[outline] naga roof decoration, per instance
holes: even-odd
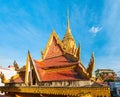
[[[93,52],[88,66],[87,71],[89,74],[90,79],[92,77],[92,73],[94,69],[95,61],[94,56],[94,52]]]

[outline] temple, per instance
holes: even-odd
[[[28,51],[28,53],[25,66],[21,68],[17,69],[17,74],[13,76],[8,80],[5,79],[4,75],[2,75],[2,80],[5,84],[5,86],[0,87],[0,91],[5,92],[5,94],[9,97],[110,97],[110,90],[108,86],[94,82],[94,80],[92,80],[92,74],[94,69],[95,61],[94,57],[94,53],[92,53],[90,60],[90,61],[87,68],[85,68],[81,60],[80,55],[81,51],[79,42],[77,47],[76,43],[71,32],[69,16],[67,16],[67,25],[66,32],[62,40],[60,40],[58,36],[54,30],[53,29],[45,49],[43,50],[45,51],[41,51],[42,59],[38,60],[33,59],[30,53],[30,51]]]

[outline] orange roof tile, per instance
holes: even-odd
[[[24,82],[24,78],[20,76],[21,77],[19,77],[14,80],[10,82],[12,83],[19,83]]]
[[[53,38],[51,38],[51,42],[49,43],[49,47],[48,47],[45,55],[45,59],[53,57],[60,55],[62,55],[63,51],[62,50],[60,44],[57,43],[57,41],[56,37],[53,36]]]
[[[77,72],[72,69],[68,69],[70,70],[61,70],[50,72],[44,71],[46,72],[42,75],[41,76],[41,80],[44,81],[53,81],[66,80],[73,80],[84,79],[82,78],[81,77]]]
[[[10,81],[10,83],[20,83],[24,82],[25,74],[24,72],[22,75],[21,75],[15,79]]]
[[[38,77],[39,77],[41,81],[53,81],[68,80],[82,80],[80,79],[84,80],[84,78],[82,78],[78,72],[73,68],[70,67],[79,63],[77,62],[73,62],[65,57],[66,56],[60,55],[62,56],[59,56],[43,60],[43,61],[34,60],[34,63],[36,64],[34,64],[36,72],[38,72]],[[24,82],[25,75],[22,73],[23,74],[19,74],[21,75],[15,79],[11,81],[11,83],[15,83],[18,82],[16,83]],[[60,68],[62,67],[63,69]],[[55,70],[54,68],[55,66]],[[71,68],[68,68],[69,67]]]
[[[64,66],[69,65],[76,62],[73,62],[65,57],[66,56],[61,55],[61,56],[54,57],[52,58],[46,59],[42,61],[42,64],[44,64],[43,67],[49,67],[60,66]]]
[[[67,58],[63,56],[59,56],[57,57],[51,58],[41,61],[42,62],[34,60],[35,64],[35,66],[39,75],[39,76],[42,81],[46,81],[61,80],[75,80],[82,79],[78,72],[73,69],[74,68],[67,68],[65,67],[73,65],[78,64],[78,62],[73,62],[67,59]],[[61,69],[58,67],[62,67],[66,68],[67,69]],[[55,67],[57,67],[56,69],[58,70],[51,70]]]

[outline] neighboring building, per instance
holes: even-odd
[[[18,73],[16,72],[14,66],[8,66],[8,68],[4,68],[0,67],[0,76],[2,73],[5,77],[7,81],[8,80],[14,75]],[[5,84],[1,83],[1,77],[0,79],[0,87],[2,85],[3,86]]]
[[[2,75],[4,75],[6,79],[7,80],[8,80],[14,75],[18,73],[16,72],[14,66],[8,66],[8,68],[4,68],[0,67],[0,76]],[[2,83],[1,76],[0,78],[0,86],[4,86],[4,83]],[[5,93],[1,93],[0,91],[0,95],[4,94]]]
[[[29,50],[28,52],[28,56],[27,57],[26,64],[23,68],[18,70],[19,72],[9,80],[5,80],[3,79],[4,84],[5,82],[5,87],[0,87],[0,90],[6,93],[7,96],[12,97],[110,97],[110,92],[109,87],[104,85],[96,83],[92,81],[91,82],[94,65],[94,53],[92,53],[92,55],[90,59],[90,61],[87,68],[86,69],[82,63],[80,56],[80,45],[77,47],[71,32],[69,18],[68,19],[67,24],[67,28],[66,33],[62,41],[59,38],[55,31],[53,30],[47,45],[45,49],[41,54],[42,54],[42,59],[40,60],[34,60],[30,54]]]
[[[109,69],[97,69],[95,72],[97,78],[100,78],[104,81],[116,81],[117,79],[117,75],[113,70]]]

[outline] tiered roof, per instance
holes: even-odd
[[[76,45],[76,44],[71,32],[70,27],[70,22],[68,17],[67,28],[66,33],[63,39],[64,40],[60,40],[58,36],[54,30],[53,30],[49,40],[45,49],[42,53],[41,51],[42,57],[42,59],[40,60],[34,60],[31,56],[29,50],[28,52],[27,61],[26,59],[26,64],[24,67],[24,68],[17,70],[19,71],[17,76],[10,79],[12,80],[8,81],[11,83],[24,82],[27,84],[30,82],[31,78],[35,77],[38,81],[38,82],[51,81],[55,81],[72,80],[89,80],[92,76],[93,69],[94,65],[94,58],[93,54],[88,67],[87,70],[83,65],[80,58],[80,46],[79,44],[77,48]]]
[[[66,56],[60,55],[62,56],[59,56],[43,60],[44,61],[35,61],[37,70],[39,73],[39,77],[40,77],[42,81],[51,81],[60,80],[58,81],[63,80],[76,80],[81,79],[81,76],[80,75],[75,69],[79,63],[80,62],[73,62],[65,57]]]

